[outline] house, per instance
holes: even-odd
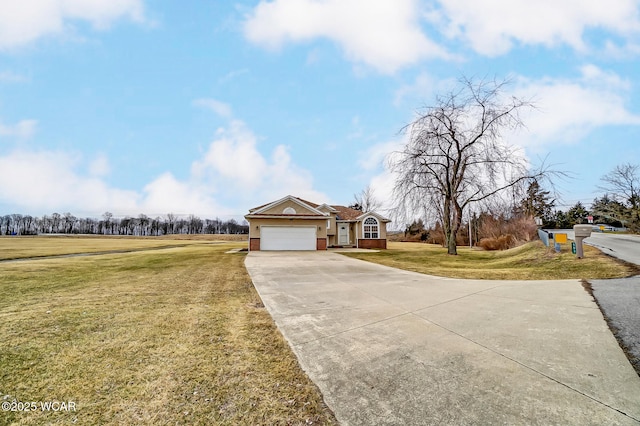
[[[387,232],[386,227],[390,220],[375,212],[364,212],[343,206],[314,203],[289,195],[276,201],[251,209],[245,217],[249,224],[249,250],[325,250],[329,247],[350,247],[387,249]]]

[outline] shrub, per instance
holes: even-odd
[[[504,250],[515,247],[517,244],[517,239],[511,234],[505,234],[507,235],[502,235],[496,238],[485,238],[481,239],[478,245],[483,249],[492,251],[497,250]]]

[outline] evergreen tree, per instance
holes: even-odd
[[[576,224],[586,223],[587,216],[589,216],[589,212],[579,200],[575,205],[568,210],[566,214],[571,224],[571,227]]]
[[[521,213],[529,216],[538,217],[543,220],[543,226],[547,226],[554,221],[553,212],[553,208],[555,204],[555,200],[551,199],[549,191],[546,191],[542,188],[537,180],[533,180],[529,185],[526,192],[526,197],[521,202],[519,209]]]
[[[622,227],[628,215],[628,208],[618,201],[614,199],[607,194],[606,194],[599,198],[594,199],[591,207],[594,217],[594,222],[599,223],[606,224],[618,227]]]

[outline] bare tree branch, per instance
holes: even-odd
[[[369,185],[358,194],[354,194],[354,203],[351,207],[355,209],[360,210],[364,212],[370,212],[378,210],[381,206],[381,203],[376,198],[373,190]]]

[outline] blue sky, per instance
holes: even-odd
[[[424,106],[461,76],[510,78],[512,94],[534,99],[538,109],[525,115],[526,132],[508,136],[508,142],[522,146],[532,164],[543,158],[574,175],[574,179],[558,182],[562,209],[579,201],[589,204],[598,194],[599,179],[620,162],[640,163],[640,0],[539,1],[479,2],[472,0],[295,0],[251,1],[37,0],[16,2],[0,0],[0,183],[0,214],[17,213],[37,215],[68,212],[81,216],[99,217],[107,210],[118,216],[145,214],[155,217],[171,213],[226,218],[243,216],[249,208],[292,194],[320,203],[350,204],[355,194],[370,184],[378,198],[388,203],[393,177],[384,169],[384,155],[402,146],[404,136],[398,132]]]

